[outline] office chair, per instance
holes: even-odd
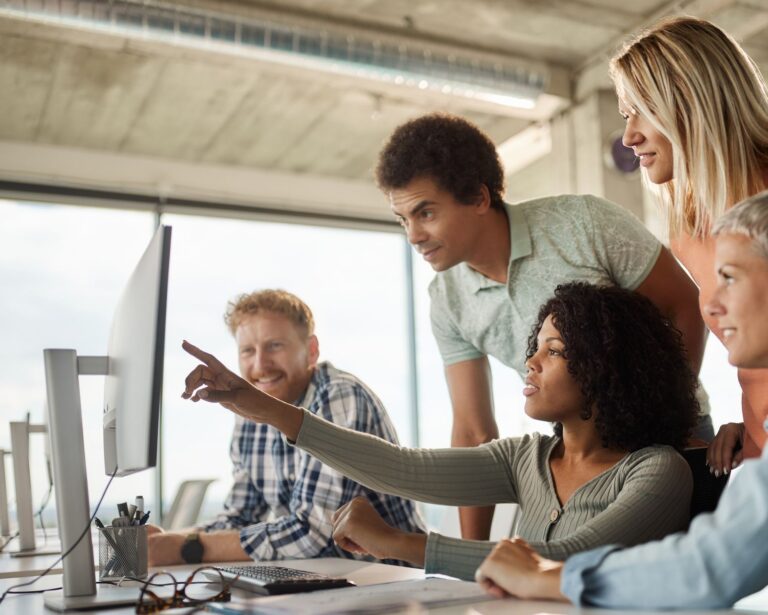
[[[184,481],[179,485],[170,509],[163,519],[162,527],[167,530],[176,530],[193,526],[196,524],[208,487],[215,479],[194,479]]]
[[[691,448],[683,450],[682,454],[690,466],[693,477],[693,490],[690,509],[690,519],[703,512],[711,512],[715,510],[719,499],[728,481],[729,475],[724,475],[717,477],[710,473],[709,468],[706,464],[707,447]]]

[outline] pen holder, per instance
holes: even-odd
[[[99,529],[99,576],[101,580],[114,579],[121,579],[127,577],[142,579],[147,578],[148,564],[147,525],[136,525],[123,527],[109,526]]]

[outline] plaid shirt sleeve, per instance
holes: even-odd
[[[306,453],[300,450],[300,461],[296,468],[296,480],[292,493],[289,507],[290,513],[269,522],[256,523],[242,529],[240,535],[242,547],[254,560],[268,560],[315,557],[320,555],[332,545],[332,525],[329,520],[335,511],[359,491],[359,485],[339,474]],[[334,423],[359,430],[367,420],[363,418],[373,414],[370,409],[371,399],[362,388],[343,381],[336,381],[320,387],[308,410]]]
[[[254,486],[249,470],[250,461],[254,454],[254,447],[259,445],[260,440],[255,433],[264,427],[237,417],[230,448],[230,455],[233,466],[233,485],[226,499],[224,512],[218,515],[217,519],[205,526],[205,531],[228,529],[234,529],[262,521],[268,516],[269,509],[262,493]]]

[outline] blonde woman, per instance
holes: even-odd
[[[712,222],[736,203],[768,187],[768,89],[756,65],[733,39],[709,22],[692,18],[672,18],[661,22],[630,40],[611,61],[610,69],[619,100],[619,108],[626,121],[624,145],[633,148],[640,161],[645,179],[656,188],[668,215],[672,251],[692,275],[700,290],[700,306],[707,305],[717,281],[714,272],[714,242],[710,232]],[[708,460],[712,473],[728,473],[746,457],[757,457],[767,438],[762,424],[768,415],[768,370],[739,369],[744,423],[724,424],[709,447]],[[715,320],[702,310],[706,324],[727,347],[730,331],[719,329]]]

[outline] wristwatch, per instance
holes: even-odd
[[[189,564],[196,564],[202,562],[204,548],[199,538],[199,533],[193,533],[187,535],[181,547],[181,557],[183,561]]]

